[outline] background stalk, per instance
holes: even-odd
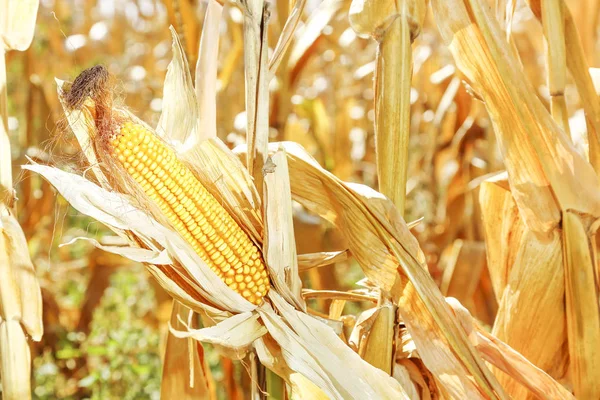
[[[35,341],[39,341],[43,333],[40,287],[30,258],[25,236],[16,218],[15,197],[12,178],[12,158],[8,124],[8,105],[6,63],[6,52],[10,50],[26,50],[32,41],[38,5],[38,1],[9,2],[3,1],[0,4],[0,379],[3,389],[3,398],[7,400],[26,400],[31,398],[31,358],[27,334]]]
[[[383,1],[360,2],[356,1],[351,4],[350,21],[352,26],[358,33],[371,35],[378,43],[376,58],[375,83],[375,127],[376,149],[379,190],[394,203],[401,216],[404,214],[405,208],[410,126],[410,96],[412,72],[412,43],[420,31],[426,8],[425,2],[407,0],[394,3]],[[366,361],[391,375],[393,369],[396,320],[396,307],[388,294],[381,293],[379,304],[380,310],[370,331],[368,342],[362,355]]]
[[[541,2],[542,8],[542,17],[544,33],[546,40],[547,79],[551,103],[551,112],[554,119],[570,138],[569,118],[564,95],[566,83],[566,52],[564,34],[564,28],[562,8],[562,0],[544,0]]]
[[[412,62],[411,35],[406,6],[406,2],[402,2],[403,9],[400,15],[385,32],[380,39],[377,53],[375,83],[375,127],[379,189],[384,194],[393,201],[402,216],[405,208],[408,148],[410,129],[410,93],[412,70]]]

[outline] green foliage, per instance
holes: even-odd
[[[141,266],[118,271],[111,277],[111,284],[105,293],[101,303],[95,312],[89,336],[75,332],[59,334],[58,349],[54,355],[48,351],[34,361],[34,398],[41,399],[159,399],[161,364],[158,350],[159,342],[159,333],[142,319],[155,308],[154,293],[148,282],[148,277]],[[70,290],[67,295],[78,296]]]

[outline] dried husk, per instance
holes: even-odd
[[[361,266],[368,279],[400,301],[399,306],[402,317],[421,350],[423,361],[451,394],[457,397],[478,398],[482,396],[480,390],[492,397],[502,398],[504,393],[468,341],[451,315],[439,291],[424,267],[422,254],[416,241],[390,201],[377,192],[363,185],[344,183],[322,168],[297,144],[288,142],[270,144],[273,152],[283,145],[288,156],[292,196],[304,206],[336,225],[343,233],[348,242],[349,248]],[[241,147],[237,151],[243,152],[245,148]],[[397,273],[402,266],[402,275]]]
[[[306,306],[301,295],[302,284],[298,272],[298,264],[293,225],[292,203],[287,162],[285,151],[281,149],[267,159],[264,170],[265,176],[264,180],[265,218],[265,242],[263,250],[267,265],[273,278],[273,283],[278,292],[291,304],[301,310],[305,310]],[[284,277],[283,282],[279,277]]]
[[[197,106],[198,112],[198,126],[197,130],[198,138],[198,142],[217,137],[216,116],[216,106],[218,58],[219,42],[219,30],[224,6],[215,0],[210,0],[207,5],[198,52],[198,59],[195,72],[195,94],[198,102]]]

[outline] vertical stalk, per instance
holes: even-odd
[[[0,198],[0,215],[6,215],[8,208],[10,208],[12,203],[12,161],[8,128],[7,95],[5,53],[4,49],[0,45],[0,185],[0,189],[2,194]]]
[[[258,193],[263,193],[263,181],[262,168],[267,158],[269,122],[268,116],[269,106],[268,79],[268,60],[267,25],[270,14],[266,3],[262,0],[242,0],[242,5],[244,9],[244,48],[246,91],[247,143],[248,147],[247,160],[247,167],[254,180]]]
[[[405,212],[406,189],[410,124],[410,95],[412,72],[412,42],[419,32],[425,15],[426,2],[418,0],[399,0],[394,2],[387,0],[353,0],[350,11],[350,22],[354,30],[362,34],[368,34],[378,41],[375,77],[375,131],[379,190],[395,204],[401,215]],[[365,360],[391,375],[395,358],[395,329],[397,325],[395,300],[385,293],[381,293],[378,306],[380,310],[369,334],[369,341],[363,354]]]
[[[551,112],[554,119],[570,137],[569,120],[564,93],[566,82],[566,49],[564,33],[564,20],[562,10],[562,0],[543,0],[541,3],[542,21],[544,33],[546,40],[547,82],[550,94],[551,102]]]
[[[401,215],[404,215],[407,172],[407,162],[410,127],[410,91],[412,71],[412,62],[411,35],[408,19],[405,8],[402,14],[395,20],[383,35],[379,43],[377,55],[377,66],[375,78],[375,126],[377,161],[377,167],[380,191],[389,198],[395,204]],[[402,6],[406,7],[405,1]]]
[[[268,59],[268,22],[270,15],[267,3],[263,0],[240,0],[244,11],[244,52],[246,92],[245,97],[247,125],[247,167],[259,194],[263,196],[263,168],[268,156],[269,124],[269,99],[268,84],[269,80]],[[250,353],[253,383],[252,400],[261,400],[266,398],[266,381],[267,369],[259,362],[256,353]],[[264,208],[266,203],[262,202]]]

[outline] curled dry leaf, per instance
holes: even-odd
[[[318,165],[315,160],[298,145],[290,142],[270,144],[272,152],[283,145],[288,156],[292,197],[308,209],[335,224],[343,233],[353,254],[369,280],[383,290],[390,292],[395,299],[400,299],[399,308],[403,318],[420,350],[423,361],[450,393],[458,398],[480,398],[482,389],[492,398],[503,398],[503,391],[467,339],[445,303],[441,294],[425,268],[422,253],[416,240],[390,201],[379,193],[363,185],[344,183]],[[244,147],[238,147],[237,151],[243,153]]]
[[[342,250],[344,251],[323,252],[303,254],[298,255],[298,262],[300,271],[305,271],[313,268],[317,268],[333,264],[347,260],[349,256],[349,252],[346,250]]]
[[[542,399],[574,399],[573,395],[560,384],[539,368],[537,367],[515,350],[481,328],[473,319],[467,309],[462,306],[455,298],[447,298],[447,301],[451,306],[471,340],[487,361],[495,365],[509,375],[516,379],[538,397]]]

